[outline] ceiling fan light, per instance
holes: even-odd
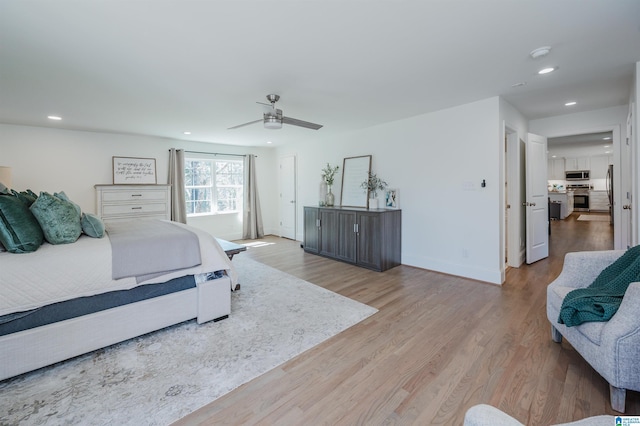
[[[273,116],[269,116],[264,118],[264,127],[268,129],[278,129],[282,128],[282,120],[277,117]]]

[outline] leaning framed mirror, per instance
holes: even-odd
[[[367,180],[371,169],[372,155],[364,155],[366,156],[349,157],[343,159],[341,199],[340,205],[344,207],[359,207],[366,208],[368,199],[368,190],[362,189],[361,184]]]

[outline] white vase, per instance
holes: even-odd
[[[378,199],[376,198],[369,198],[368,203],[368,208],[371,209],[377,209],[378,207]]]

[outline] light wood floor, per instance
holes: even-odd
[[[553,221],[549,258],[528,266],[510,269],[503,287],[405,266],[378,273],[304,253],[299,243],[270,236],[240,256],[246,256],[379,309],[377,314],[202,408],[179,422],[185,424],[375,425],[387,424],[444,425],[462,425],[465,410],[476,403],[488,403],[498,407],[528,425],[547,425],[602,414],[614,414],[609,405],[607,383],[565,342],[560,345],[552,342],[545,309],[546,287],[560,272],[564,254],[569,251],[609,249],[613,247],[612,229],[607,222],[578,222],[576,213],[564,221]],[[627,414],[640,414],[640,393],[627,392]]]

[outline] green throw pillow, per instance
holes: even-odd
[[[11,191],[15,197],[16,197],[21,201],[28,207],[30,207],[37,198],[37,195],[33,194],[33,192],[29,190],[20,192],[14,191],[16,190],[11,190]]]
[[[70,200],[63,190],[61,192],[52,194],[56,197],[68,202],[72,204],[77,211],[80,216],[81,214],[81,207],[77,204]]]
[[[0,241],[7,251],[14,253],[26,253],[36,251],[43,241],[43,232],[36,219],[26,205],[19,199],[13,195],[5,194],[0,194]]]
[[[81,224],[83,232],[90,237],[95,238],[103,238],[105,230],[105,226],[102,220],[98,216],[88,213],[82,214]]]
[[[46,241],[52,244],[66,244],[75,242],[78,239],[82,232],[80,215],[72,203],[61,199],[46,192],[41,192],[39,197],[30,207],[31,211],[40,225],[44,234]]]

